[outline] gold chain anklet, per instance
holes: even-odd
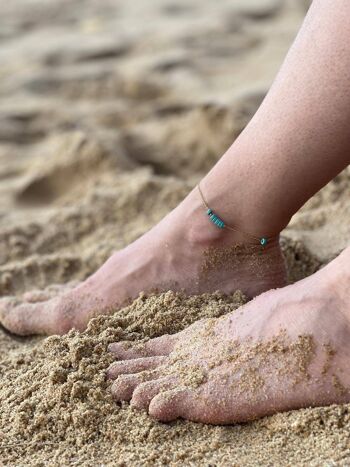
[[[204,207],[205,207],[207,215],[208,215],[211,222],[216,226],[221,229],[227,229],[234,232],[241,233],[257,241],[261,246],[265,247],[271,239],[273,237],[258,237],[246,232],[237,229],[233,227],[228,225],[210,208],[205,199],[199,184],[197,186]]]

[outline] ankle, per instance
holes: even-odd
[[[201,181],[201,190],[210,208],[220,216],[225,221],[226,225],[233,227],[242,233],[245,232],[256,238],[270,238],[277,237],[289,222],[290,218],[275,212],[271,207],[271,204],[267,199],[265,203],[262,196],[257,197],[250,188],[247,193],[245,180],[232,180],[232,186],[220,186],[216,190],[217,184],[209,175]],[[242,241],[244,242],[249,235],[243,235]]]
[[[243,228],[238,223],[233,226],[238,230],[234,231],[225,228],[221,229],[211,222],[207,214],[205,206],[204,206],[197,187],[192,190],[192,191],[180,205],[177,210],[178,223],[185,228],[182,235],[190,245],[206,248],[211,247],[217,247],[237,244],[251,246],[255,246],[260,250],[261,247],[259,234],[262,230],[258,233],[252,231],[247,234]],[[262,248],[267,251],[273,248],[279,247],[279,233],[276,235],[268,237],[268,244]],[[218,210],[218,215],[222,214]]]
[[[180,226],[181,236],[190,247],[194,249],[203,251],[212,248],[217,248],[235,245],[250,247],[252,252],[261,252],[263,250],[267,253],[273,250],[280,250],[279,239],[279,235],[270,238],[266,246],[262,247],[259,242],[259,239],[254,239],[242,232],[236,232],[225,229],[220,229],[210,221],[196,187],[179,206],[174,213],[178,220],[177,224]]]

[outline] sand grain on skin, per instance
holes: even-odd
[[[4,465],[40,465],[50,459],[50,465],[73,465],[77,460],[80,465],[181,465],[193,463],[216,465],[300,465],[316,456],[320,460],[339,460],[349,454],[346,447],[350,425],[349,405],[296,411],[277,415],[244,425],[218,427],[181,421],[166,425],[152,420],[146,413],[134,410],[127,404],[116,404],[108,391],[110,383],[106,380],[105,373],[114,356],[105,351],[109,343],[125,339],[138,340],[179,331],[197,319],[218,317],[237,308],[245,301],[239,292],[232,296],[217,294],[187,297],[169,292],[158,296],[140,297],[130,306],[110,316],[99,317],[91,321],[87,331],[80,333],[73,331],[64,337],[52,336],[30,351],[16,354],[1,361],[0,368],[2,381],[0,396],[2,408],[0,418],[1,459]],[[312,343],[307,336],[302,336],[288,349],[291,366],[298,368],[301,376],[305,377],[312,352]],[[286,352],[280,338],[251,351],[264,360]],[[250,390],[253,396],[263,382],[247,373],[239,384],[242,390]],[[192,370],[188,384],[201,384]],[[250,355],[241,354],[242,364]],[[343,449],[334,452],[334,443]]]

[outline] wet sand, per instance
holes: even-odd
[[[140,236],[177,204],[228,147],[250,119],[265,94],[306,12],[306,1],[222,1],[219,6],[208,0],[181,2],[162,0],[142,3],[83,0],[65,2],[15,0],[1,6],[0,59],[0,295],[12,295],[84,278],[95,270],[114,251]],[[180,421],[166,426],[125,405],[118,406],[109,398],[104,372],[111,360],[105,350],[108,343],[125,337],[135,339],[179,330],[198,318],[220,315],[238,307],[244,301],[239,292],[232,297],[216,295],[188,298],[170,293],[136,300],[134,304],[112,316],[95,319],[85,333],[49,338],[14,339],[0,330],[0,466],[41,465],[243,465],[247,466],[346,465],[350,464],[349,406],[300,410],[268,417],[256,422],[228,427],[214,427]],[[350,241],[350,169],[346,170],[315,196],[295,215],[281,238],[288,265],[290,282],[307,276],[335,257]]]

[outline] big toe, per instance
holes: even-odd
[[[63,334],[66,330],[63,321],[59,319],[59,303],[58,299],[53,299],[46,302],[32,303],[25,303],[19,304],[12,301],[8,301],[0,302],[0,323],[9,331],[15,334],[23,336],[34,335],[39,334],[43,335],[52,334]]]

